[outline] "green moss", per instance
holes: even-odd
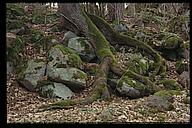
[[[175,80],[171,79],[167,79],[165,80],[161,80],[157,83],[162,84],[163,84],[166,90],[179,90],[180,89],[179,86]]]
[[[180,61],[177,61],[175,65],[176,67],[176,71],[180,74],[184,71],[188,71],[188,64],[186,62],[185,64],[183,60],[178,60]]]
[[[111,52],[109,43],[104,36],[96,26],[87,15],[82,9],[82,13],[86,20],[86,22],[88,25],[88,30],[90,34],[95,41],[96,49],[96,54],[100,60],[104,60],[102,59],[108,56],[114,58],[112,52]]]
[[[75,100],[63,100],[58,102],[50,105],[53,107],[58,107],[61,106],[59,107],[71,106],[76,105],[78,102]]]
[[[171,35],[173,34],[169,35],[171,34],[167,35],[163,38],[164,43],[163,41],[163,46],[167,49],[173,49],[179,47],[180,43],[179,45],[179,37],[175,36],[177,35]]]
[[[140,75],[132,71],[128,70],[124,73],[124,74],[119,80],[117,86],[120,87],[123,85],[123,82],[127,83],[130,86],[138,90],[143,94],[153,94],[155,92],[160,90],[160,88],[159,88],[155,85],[146,77]]]
[[[75,74],[73,75],[74,77],[72,78],[77,79],[85,79],[86,81],[87,77],[86,73],[82,72],[84,71],[77,70]]]
[[[9,30],[14,29],[18,29],[26,25],[25,24],[23,21],[19,20],[11,19],[7,19],[7,23],[6,21],[7,25],[6,23],[6,29]]]
[[[181,94],[180,91],[176,90],[163,90],[159,91],[155,93],[154,94],[154,95],[162,97],[164,97],[176,95],[180,95]]]
[[[154,58],[156,64],[154,68],[153,75],[153,77],[159,73],[160,65],[162,65],[162,59],[160,55],[151,47],[145,43],[131,37],[117,33],[110,25],[109,23],[108,23],[103,19],[99,17],[94,15],[88,14],[92,21],[99,29],[104,35],[107,39],[108,40],[112,42],[117,42],[121,44],[130,46],[136,48],[140,48],[138,49],[145,52],[150,56]]]
[[[67,54],[69,58],[69,65],[74,66],[72,67],[80,68],[81,67],[83,63],[81,59],[77,53],[73,50],[69,48],[59,44],[58,44],[53,47],[55,48],[59,48],[62,52],[63,54]]]

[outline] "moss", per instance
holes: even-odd
[[[159,88],[155,85],[146,77],[140,75],[132,71],[128,70],[124,73],[124,74],[119,80],[117,86],[120,87],[123,85],[123,82],[127,83],[130,86],[140,91],[141,93],[141,95],[152,94],[155,92],[159,91],[161,89]]]
[[[82,9],[82,13],[86,20],[86,22],[88,26],[88,30],[90,34],[91,37],[95,40],[96,50],[96,54],[101,61],[104,60],[102,59],[108,56],[114,58],[112,52],[111,52],[109,43],[104,36],[96,26],[87,15]]]
[[[177,61],[175,65],[176,67],[176,71],[180,74],[184,71],[188,71],[188,64],[183,62],[183,60],[178,60],[180,61]]]
[[[7,25],[6,23],[6,29],[9,30],[14,29],[18,29],[26,25],[25,24],[23,21],[19,20],[11,19],[7,19],[7,23],[6,21]]]
[[[53,47],[55,48],[59,48],[62,52],[63,54],[67,54],[69,58],[69,65],[74,66],[72,67],[80,68],[81,67],[83,63],[81,59],[77,53],[73,50],[69,48],[59,44],[58,44]]]
[[[171,34],[169,34],[163,37],[163,39],[164,42],[161,44],[167,49],[173,49],[179,47],[180,43],[179,41],[179,37],[175,35]]]
[[[52,104],[51,103],[52,108],[56,107],[60,107],[58,106],[63,107],[72,106],[77,104],[78,102],[75,100],[63,100],[56,103]]]
[[[87,77],[86,73],[82,72],[84,71],[77,70],[75,74],[73,76],[74,79],[85,79],[86,81]]]
[[[162,84],[163,84],[166,90],[179,90],[180,89],[179,86],[175,80],[171,79],[167,79],[165,80],[161,80],[157,83]]]
[[[6,3],[6,7],[7,15],[10,16],[10,15],[17,16],[21,16],[25,15],[24,11],[24,7],[23,9],[19,4],[8,3],[7,5]]]
[[[131,37],[117,33],[110,25],[109,23],[108,23],[103,19],[99,17],[94,15],[88,14],[92,21],[99,29],[110,42],[115,44],[116,43],[118,42],[119,44],[126,45],[136,48],[140,48],[138,49],[145,52],[150,56],[154,58],[156,64],[154,68],[153,74],[152,78],[153,77],[159,73],[160,65],[162,65],[162,59],[160,55],[151,47],[145,43]]]
[[[164,97],[176,95],[180,95],[181,94],[180,91],[176,90],[163,90],[159,91],[155,93],[154,94],[154,95],[162,97]]]

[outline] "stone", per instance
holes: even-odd
[[[64,42],[68,42],[69,40],[69,39],[77,37],[78,36],[74,33],[70,31],[66,32],[64,35],[64,40],[63,38]]]
[[[124,32],[128,30],[126,25],[125,25],[121,23],[119,25],[115,25],[114,29],[119,32]]]
[[[61,68],[72,67],[80,68],[81,70],[83,62],[82,61],[78,54],[73,50],[69,48],[59,44],[60,45],[56,45],[49,50],[48,57],[48,65],[51,67]]]
[[[124,96],[134,98],[140,97],[140,92],[132,87],[131,87],[127,84],[125,83],[124,82],[122,87],[118,87],[117,90],[120,94],[122,96]]]
[[[7,76],[14,71],[14,67],[12,62],[8,61],[7,62]]]
[[[41,85],[38,91],[39,93],[42,97],[51,98],[60,98],[65,100],[66,99],[70,99],[73,95],[74,94],[68,87],[61,83],[57,83],[55,82],[51,84],[50,82],[47,86],[46,84],[42,86]]]
[[[86,81],[87,77],[86,73],[85,73],[82,71],[76,68],[68,67],[70,68],[54,68],[50,70],[49,69],[48,76],[52,81],[53,81],[65,84],[68,88],[69,88],[74,92],[78,92],[85,88],[86,86]]]
[[[30,60],[27,63],[27,67],[23,69],[22,70],[19,74],[17,80],[19,81],[20,85],[24,86],[27,90],[31,91],[35,91],[36,85],[37,87],[37,82],[43,78],[44,77],[45,69],[46,67],[45,62],[38,60],[32,60],[34,59]]]
[[[119,95],[120,93],[120,96],[127,97],[128,97],[132,99],[135,98],[139,98],[145,96],[147,96],[151,94],[153,90],[150,90],[152,89],[148,86],[150,85],[146,85],[139,81],[133,78],[128,77],[127,75],[123,75],[119,81],[118,81],[117,85],[117,89],[116,89]]]
[[[94,58],[96,57],[94,51],[93,47],[91,45],[85,38],[81,37],[77,37],[69,39],[68,43],[68,47],[75,50],[80,56],[82,59],[83,60],[88,62]]]
[[[189,72],[185,71],[183,72],[179,75],[179,80],[178,80],[180,84],[181,82],[182,86],[187,87],[189,87],[191,85],[189,84],[190,82]]]
[[[6,33],[6,42],[7,48],[8,48],[12,46],[12,44],[16,38],[16,35],[12,33]]]
[[[174,109],[174,107],[170,101],[162,97],[153,95],[150,95],[147,99],[145,103],[147,106],[153,109],[153,111],[161,112],[165,111],[169,111]]]

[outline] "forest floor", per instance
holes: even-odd
[[[89,105],[79,106],[75,106],[74,108],[64,109],[59,109],[47,111],[39,112],[38,108],[43,105],[52,103],[61,99],[54,99],[44,98],[40,97],[37,93],[30,92],[18,85],[15,79],[15,74],[11,74],[9,79],[7,79],[7,123],[23,123],[23,122],[27,123],[40,122],[40,123],[49,122],[53,123],[56,122],[60,123],[67,122],[78,122],[83,123],[92,122],[96,123],[110,122],[116,123],[133,122],[177,122],[189,123],[190,119],[190,104],[185,103],[185,99],[189,90],[187,89],[182,90],[180,95],[175,95],[173,99],[174,100],[173,105],[175,109],[170,111],[159,112],[155,113],[151,112],[147,108],[143,107],[147,99],[147,97],[136,99],[131,100],[127,98],[119,97],[112,95],[113,101],[106,101],[98,100]],[[168,66],[168,71],[169,77],[174,79],[178,79],[178,75],[175,75],[176,70],[174,64],[176,62],[166,61]],[[88,87],[80,93],[75,93],[75,96],[72,98],[81,98],[87,96],[92,87]],[[33,56],[30,55],[36,56],[31,48],[31,50],[27,49],[29,59]],[[37,28],[41,30],[48,30],[42,25],[36,25],[31,27]],[[58,36],[58,40],[62,40],[63,33],[54,33],[54,35]],[[31,47],[30,45],[27,47]]]
[[[73,108],[67,109],[60,109],[48,111],[40,112],[38,110],[39,107],[43,105],[55,102],[60,99],[52,99],[44,98],[40,97],[37,93],[30,92],[23,88],[18,85],[15,81],[14,75],[7,81],[7,122],[9,123],[28,122],[32,123],[33,122],[60,122],[58,123],[67,122],[79,122],[83,123],[90,122],[112,122],[116,123],[129,122],[185,122],[185,123],[190,121],[190,104],[186,104],[184,100],[188,92],[182,90],[181,95],[174,96],[174,101],[173,105],[175,109],[171,111],[167,111],[163,112],[153,113],[144,108],[143,105],[146,101],[147,97],[136,99],[131,100],[127,98],[118,97],[113,94],[113,100],[109,102],[100,100],[96,101],[91,104],[83,106],[77,106]],[[91,87],[86,89],[81,93],[74,96],[79,98],[86,97]]]

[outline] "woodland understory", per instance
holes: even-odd
[[[68,122],[68,119],[75,123],[77,119],[71,119],[66,113],[72,113],[81,109],[86,108],[87,116],[84,112],[83,118],[77,113],[78,121],[89,122],[111,122],[124,122],[137,121],[136,117],[132,119],[128,114],[122,114],[127,112],[127,110],[136,111],[141,114],[138,120],[143,119],[141,122],[145,122],[145,118],[150,119],[146,122],[151,121],[157,116],[156,122],[175,122],[189,122],[189,105],[190,100],[189,87],[190,86],[189,71],[189,10],[186,5],[173,4],[171,10],[169,4],[158,5],[148,4],[142,4],[134,5],[135,12],[131,13],[130,6],[123,10],[123,14],[118,13],[108,18],[104,11],[107,5],[103,4],[99,4],[99,10],[95,4],[78,5],[72,4],[59,4],[59,9],[43,5],[24,4],[7,4],[7,19],[6,23],[7,37],[7,60],[14,68],[7,74],[7,85],[8,117],[10,115],[9,122],[14,122],[14,117],[10,112],[18,111],[15,107],[20,96],[18,89],[17,90],[18,95],[13,88],[19,88],[25,96],[24,100],[28,97],[25,91],[34,97],[37,97],[39,105],[29,112],[34,114],[46,112],[50,114],[55,112],[59,115],[60,112],[64,113],[60,115],[58,122]],[[71,98],[61,98],[53,97],[53,92],[46,91],[46,95],[42,90],[48,85],[54,88],[59,83],[65,85]],[[170,113],[177,111],[179,105],[184,106],[182,113],[188,113],[184,115],[175,114],[180,118],[171,120]],[[89,119],[85,118],[91,116],[87,109],[92,109],[103,103],[105,107],[99,112],[93,112],[94,116]],[[73,76],[73,80],[63,77],[65,73],[70,74],[67,69],[71,72],[77,72],[78,76]],[[120,115],[116,114],[118,106],[124,107]],[[26,117],[22,122],[35,122]],[[72,39],[77,41],[78,46],[73,45]],[[73,33],[68,37],[66,36],[69,31]],[[119,4],[113,6],[120,10]],[[46,122],[46,120],[42,119],[38,122]],[[41,65],[39,66],[29,66],[31,65]],[[114,101],[118,103],[114,106]],[[131,108],[129,104],[135,107]],[[113,108],[111,111],[107,108]],[[54,120],[47,122],[54,122]]]

